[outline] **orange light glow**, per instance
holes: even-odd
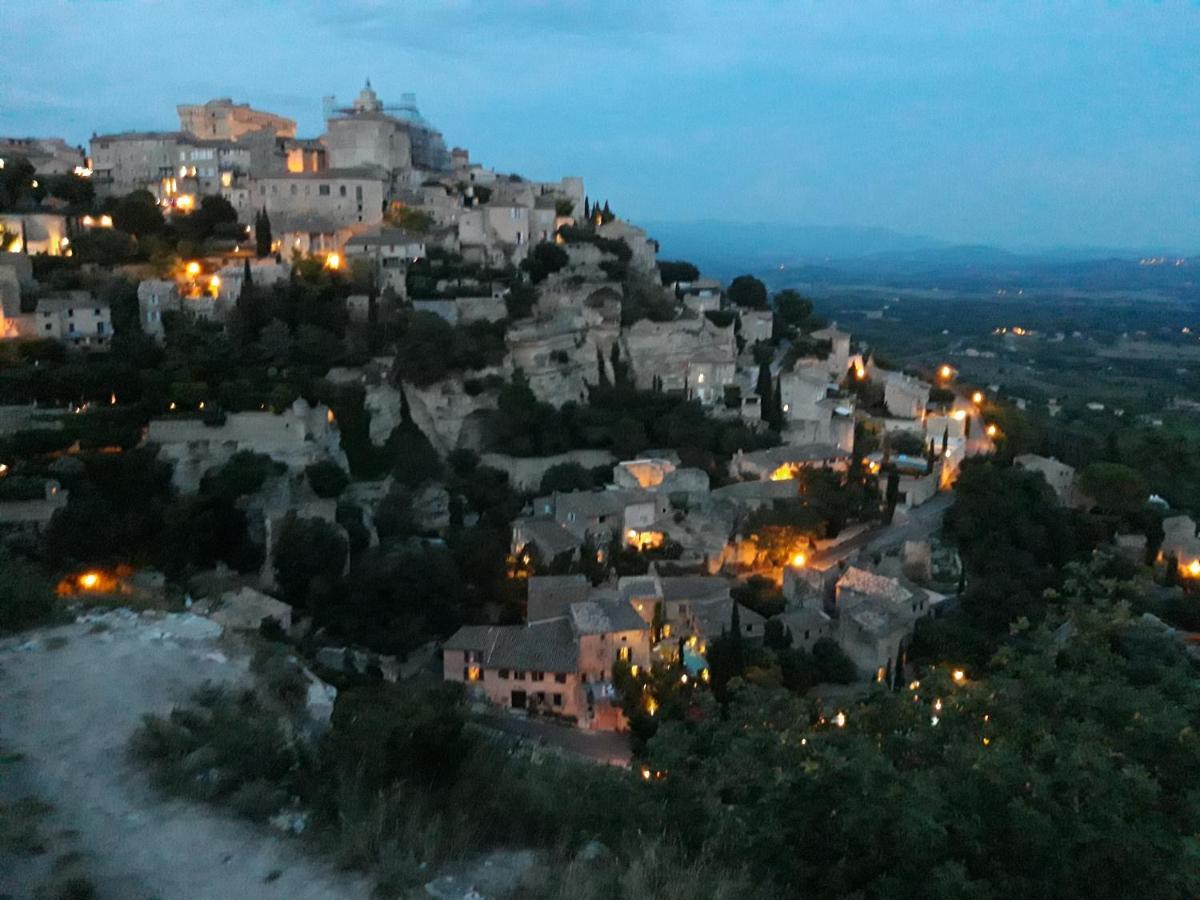
[[[185,270],[187,275],[194,278],[201,272],[201,265],[197,262],[194,261],[187,263]]]
[[[964,670],[960,669],[955,669],[952,673],[952,678],[954,682],[960,684],[964,682],[966,677]]]
[[[807,556],[802,552],[796,552],[791,559],[791,564],[793,568],[803,568],[807,562]]]
[[[1185,571],[1188,576],[1194,578],[1200,578],[1200,559],[1195,559],[1186,567]]]
[[[972,396],[972,402],[976,404],[982,404],[984,397],[983,393],[979,391],[975,391]]]
[[[960,422],[964,421],[966,418],[966,411],[960,409],[954,411],[952,415],[953,419]]]
[[[340,269],[342,261],[339,253],[330,253],[325,260],[325,267],[335,271]]]
[[[988,437],[994,437],[998,434],[998,430],[997,426],[993,424],[989,424],[986,428],[986,433]]]
[[[953,368],[949,365],[943,364],[940,368],[938,373],[940,378],[946,380],[950,379],[953,376],[954,372]]]
[[[194,206],[194,197],[189,194],[180,194],[176,200],[176,205],[179,210],[190,211]]]
[[[79,580],[80,586],[86,589],[94,589],[99,582],[100,578],[98,574],[94,572],[89,572],[80,576]]]

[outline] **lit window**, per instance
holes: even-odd
[[[480,667],[476,665],[472,665],[465,668],[464,670],[465,680],[471,682],[480,681],[482,678],[482,671]]]

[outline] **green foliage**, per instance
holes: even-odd
[[[270,476],[282,474],[285,468],[282,464],[275,463],[269,456],[249,451],[238,451],[226,464],[203,475],[200,486],[203,493],[216,498],[231,501],[258,492]]]
[[[591,472],[578,463],[569,462],[558,464],[547,469],[542,478],[539,493],[544,495],[559,492],[567,493],[575,491],[591,491],[595,486]]]
[[[84,473],[77,476],[63,476],[64,485],[71,490],[67,507],[55,514],[45,534],[45,547],[57,559],[93,563],[138,562],[152,557],[162,534],[163,512],[170,498],[171,465],[157,460],[152,449],[140,448],[117,453],[80,454],[76,458],[84,462]]]
[[[946,534],[957,544],[968,576],[968,587],[963,599],[963,611],[975,627],[992,636],[1006,633],[1009,623],[1023,616],[1036,619],[1045,609],[1040,595],[1054,583],[1058,570],[1078,555],[1091,547],[1095,539],[1070,511],[1060,508],[1051,490],[1039,474],[1008,467],[995,462],[970,460],[964,463],[956,486],[954,506],[948,511],[945,521]]]
[[[306,469],[305,473],[311,487],[318,497],[325,498],[335,498],[341,495],[348,485],[350,481],[349,477],[342,468],[332,461],[326,460],[309,465]]]
[[[443,468],[440,457],[426,436],[416,424],[409,422],[398,425],[389,437],[386,447],[387,453],[394,462],[392,472],[398,483],[414,488],[441,477]]]
[[[434,383],[453,373],[476,370],[499,365],[503,360],[505,352],[503,323],[474,322],[453,327],[435,313],[417,312],[412,315],[407,327],[397,343],[395,375],[399,380],[424,387]]]
[[[559,271],[566,267],[570,259],[568,253],[559,246],[551,242],[544,241],[534,246],[527,257],[522,263],[522,268],[529,273],[531,282],[535,285],[545,280],[549,275]]]
[[[53,616],[55,601],[53,587],[32,564],[12,556],[0,547],[0,633],[10,632],[45,623]]]
[[[136,190],[118,199],[112,209],[113,227],[117,230],[141,238],[161,232],[165,225],[161,210],[152,194],[145,190]]]
[[[270,255],[273,242],[273,236],[269,216],[264,206],[255,216],[254,230],[256,254],[257,258],[264,258]]]
[[[1116,513],[1132,513],[1144,508],[1148,498],[1148,487],[1145,478],[1136,470],[1128,466],[1112,462],[1095,462],[1085,468],[1079,475],[1079,483],[1081,490],[1101,508]]]
[[[392,206],[385,214],[385,219],[389,225],[413,234],[426,234],[432,230],[434,223],[432,216],[424,211],[404,206]]]
[[[223,492],[216,494],[177,497],[163,511],[162,530],[154,550],[156,564],[171,576],[176,577],[188,572],[209,568],[221,561],[240,573],[256,570],[262,563],[262,549],[251,541],[245,512],[234,506],[235,496]]]
[[[536,288],[531,285],[523,283],[514,284],[505,297],[505,302],[508,318],[513,320],[527,318],[532,316],[538,300],[538,293]]]
[[[262,822],[280,810],[299,789],[304,750],[285,725],[285,720],[253,691],[234,693],[215,687],[206,687],[193,696],[193,705],[174,709],[168,716],[146,716],[132,740],[133,755],[149,767],[156,787],[171,794],[203,802],[227,803],[245,817]]]
[[[1192,671],[1177,645],[1131,625],[1105,585],[1080,576],[1063,599],[1064,611],[1024,635],[1025,647],[1006,651],[994,673],[978,684],[955,687],[944,672],[922,672],[919,692],[877,692],[864,702],[846,706],[846,727],[834,727],[831,707],[820,708],[773,688],[731,683],[726,716],[708,715],[698,722],[663,722],[649,746],[649,768],[669,773],[665,802],[688,815],[685,833],[717,851],[718,858],[747,865],[781,896],[800,890],[815,896],[850,897],[1004,896],[1119,897],[1135,893],[1164,898],[1193,895],[1200,885],[1189,855],[1199,809],[1193,796],[1194,766],[1200,751],[1188,725],[1200,707]],[[1073,631],[1065,644],[1056,636],[1067,621]],[[1138,821],[1134,835],[1120,824]]]
[[[297,607],[311,607],[322,602],[335,587],[347,561],[348,547],[346,540],[335,525],[319,519],[303,519],[290,512],[279,528],[274,549],[274,562],[276,579],[285,600]]]
[[[700,270],[693,264],[686,261],[675,261],[659,260],[657,264],[661,281],[664,286],[673,284],[677,282],[693,282],[700,278]]]
[[[201,198],[198,208],[186,215],[176,215],[173,219],[173,224],[185,239],[200,243],[212,237],[233,235],[234,239],[244,237],[244,232],[237,224],[237,213],[231,203],[221,195],[207,195]],[[238,226],[232,229],[223,226]]]
[[[773,298],[774,310],[785,325],[794,328],[802,328],[807,324],[813,313],[813,302],[793,289],[786,289],[775,294]]]
[[[768,297],[766,288],[762,281],[751,275],[740,275],[732,280],[728,288],[727,293],[730,300],[734,305],[742,308],[764,310],[769,308]]]
[[[32,206],[36,199],[32,185],[36,174],[34,166],[24,157],[7,158],[5,167],[0,170],[0,212],[7,212],[23,207]]]

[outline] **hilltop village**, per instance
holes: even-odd
[[[1198,752],[1188,717],[1199,621],[1200,540],[1194,520],[1151,493],[1115,438],[1107,455],[1076,470],[1039,445],[1017,400],[994,384],[972,384],[950,363],[905,370],[827,318],[800,292],[771,292],[753,273],[724,282],[662,254],[654,235],[625,219],[618,200],[590,195],[581,176],[539,181],[494,170],[444,139],[403,94],[394,106],[366,85],[348,107],[328,98],[324,134],[298,138],[295,122],[226,98],[179,106],[177,130],[93,135],[87,148],[60,139],[0,138],[0,663],[11,677],[3,699],[17,725],[3,735],[4,765],[42,766],[43,784],[56,795],[128,801],[131,765],[143,766],[158,789],[228,808],[282,832],[314,831],[341,868],[373,873],[380,895],[477,897],[476,877],[527,876],[541,886],[518,896],[780,896],[803,887],[818,896],[1060,894],[1080,869],[1117,857],[1142,882],[1161,878],[1164,896],[1195,895],[1185,858],[1196,815],[1149,798],[1184,796]],[[263,871],[225,824],[211,822],[199,850],[219,849],[224,894],[276,882],[291,896],[334,896],[297,868]],[[138,822],[160,822],[162,808],[67,802],[127,845]],[[447,888],[432,876],[472,852],[513,852]],[[1146,824],[1150,852],[1107,819],[1064,836],[1085,811]],[[136,835],[163,853],[178,853],[171,828],[145,827]],[[190,869],[152,864],[152,881]]]
[[[479,609],[444,644],[444,674],[500,706],[566,718],[588,728],[627,728],[613,684],[616,663],[643,669],[684,652],[693,676],[708,680],[707,647],[735,626],[752,642],[771,628],[799,650],[838,653],[844,675],[889,682],[900,677],[914,620],[936,612],[957,578],[949,553],[936,574],[930,536],[939,519],[902,527],[912,512],[952,485],[963,459],[995,449],[978,395],[955,390],[948,370],[928,381],[887,368],[792,291],[772,297],[749,275],[725,287],[685,262],[659,260],[654,238],[586,195],[581,177],[538,183],[475,164],[420,117],[411,96],[388,108],[368,85],[348,108],[332,110],[321,139],[296,139],[293,121],[223,99],[178,107],[179,131],[95,135],[86,158],[59,142],[4,142],[5,173],[27,166],[51,188],[76,178],[83,184],[45,196],[36,210],[4,213],[8,252],[1,261],[5,339],[25,350],[49,339],[71,354],[112,352],[121,321],[172,356],[176,340],[231,338],[287,366],[293,354],[321,356],[320,387],[238,392],[190,376],[137,399],[146,415],[135,449],[170,470],[170,487],[179,497],[202,496],[226,473],[258,468],[233,505],[262,559],[244,586],[277,593],[303,610],[309,585],[291,589],[277,549],[303,537],[341,542],[342,576],[355,567],[353,556],[445,543],[451,532],[487,524],[506,528],[503,596],[480,595]],[[5,435],[70,433],[74,415],[135,400],[116,384],[96,397],[72,396],[66,405],[5,406]],[[19,476],[29,495],[0,505],[0,522],[44,530],[70,501],[69,479]],[[146,262],[104,259],[172,227],[189,236]],[[107,269],[137,285],[124,313],[85,283]],[[60,195],[89,189],[99,207],[79,216]],[[300,310],[272,312],[273,304],[319,305],[318,322],[288,323]],[[52,263],[87,257],[77,285],[55,290],[68,270]],[[73,440],[50,469],[72,472]],[[386,641],[407,650],[411,635]],[[205,218],[204,238],[188,232]]]

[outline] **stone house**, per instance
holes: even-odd
[[[143,333],[160,343],[164,341],[165,333],[162,318],[163,313],[180,310],[181,302],[178,287],[174,281],[162,280],[144,280],[139,283],[137,290],[139,309],[139,316]]]
[[[669,513],[669,501],[666,495],[643,490],[604,490],[589,492],[558,493],[534,500],[535,515],[549,515],[581,541],[595,545],[605,544],[615,536],[634,546],[642,546],[648,543],[661,543],[661,532],[657,527],[659,519]]]
[[[875,368],[872,372],[872,378],[882,380],[884,385],[884,403],[890,415],[903,419],[920,419],[925,413],[929,398],[930,385],[917,379],[899,372],[893,372]]]
[[[172,482],[179,491],[192,492],[198,489],[201,478],[210,469],[224,464],[236,453],[244,450],[266,455],[297,473],[314,462],[329,459],[348,469],[340,443],[340,436],[330,410],[322,404],[311,408],[303,399],[299,399],[284,413],[258,412],[228,413],[221,424],[206,424],[202,419],[177,417],[149,420],[143,443],[159,446],[159,457],[173,464]]]
[[[625,724],[612,683],[613,666],[622,663],[644,667],[650,664],[649,627],[628,603],[599,592],[583,592],[573,580],[549,587],[567,592],[558,603],[551,598],[533,607],[527,624],[508,626],[463,626],[443,646],[443,678],[464,683],[469,695],[506,709],[547,714],[574,721],[581,728],[599,730],[624,730]]]
[[[774,319],[774,313],[770,310],[747,310],[739,310],[739,315],[741,326],[741,336],[748,346],[761,341],[770,341],[773,335]]]
[[[834,602],[837,643],[862,673],[877,681],[891,681],[902,673],[906,652],[916,620],[932,613],[932,599],[929,593],[919,588],[905,586],[897,579],[879,575],[851,565],[836,582]]]
[[[1080,505],[1082,498],[1076,486],[1076,470],[1071,466],[1052,457],[1046,457],[1035,454],[1022,454],[1014,458],[1013,464],[1016,468],[1040,473],[1054,492],[1061,505],[1071,507]]]
[[[827,468],[842,472],[848,470],[850,455],[838,447],[827,444],[812,444],[803,446],[785,445],[752,452],[737,451],[730,461],[729,468],[731,476],[761,480],[784,481],[794,479],[802,469],[818,469]]]

